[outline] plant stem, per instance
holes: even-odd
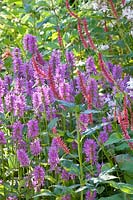
[[[5,172],[4,159],[4,153],[3,146],[1,144],[1,149],[2,157],[2,161],[3,175],[3,181],[4,185],[3,183],[4,187],[4,197],[6,197],[6,193],[5,184]]]
[[[21,182],[22,178],[22,168],[20,167],[20,163],[19,165],[18,172],[18,176],[19,184]],[[19,196],[21,199],[21,189],[20,184],[18,188]]]
[[[76,117],[77,131],[77,135],[78,149],[78,153],[80,168],[80,182],[81,188],[84,184],[83,177],[84,176],[83,171],[82,156],[82,144],[81,137],[79,129],[79,115],[76,111]],[[80,200],[83,200],[83,191],[81,191]]]

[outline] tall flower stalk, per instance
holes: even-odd
[[[82,145],[81,134],[79,130],[80,130],[79,125],[79,114],[76,112],[75,114],[76,120],[77,138],[78,151],[78,155],[80,168],[80,177],[79,175],[80,184],[81,188],[84,184],[84,179],[83,164],[82,149]],[[83,200],[83,191],[81,191],[80,196],[80,200]]]

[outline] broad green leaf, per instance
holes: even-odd
[[[109,186],[111,186],[122,191],[123,192],[129,194],[133,194],[133,185],[124,183],[120,183],[119,181],[119,183],[112,181],[107,182],[111,185]]]
[[[58,118],[57,117],[53,119],[52,119],[48,125],[48,129],[51,130],[55,125],[56,127],[57,121],[58,123]]]
[[[105,181],[113,179],[116,179],[119,178],[113,175],[111,175],[107,173],[100,173],[99,176],[99,178]]]
[[[121,142],[122,140],[122,135],[121,137],[120,133],[112,133],[109,138],[104,144],[104,146],[110,145]]]
[[[56,195],[49,190],[45,189],[44,190],[43,189],[41,193],[34,196],[32,198],[40,197],[45,196],[54,196]]]
[[[118,164],[120,169],[123,171],[127,171],[128,173],[132,173],[133,176],[133,156],[128,154],[121,154],[116,156],[115,155],[115,159]]]
[[[124,194],[123,193],[119,193],[119,194],[108,196],[110,197],[102,197],[98,200],[124,200]]]
[[[79,188],[74,192],[77,193],[78,193],[85,190],[89,188],[88,186],[83,186]]]
[[[71,160],[64,159],[60,159],[61,166],[63,167],[69,172],[78,176],[80,175],[80,169],[78,164],[73,163],[73,161]]]
[[[81,137],[81,141],[87,136],[88,136],[94,133],[98,130],[102,128],[102,127],[107,125],[111,123],[109,122],[105,122],[107,123],[102,123],[93,127],[88,128],[85,132],[82,133],[83,136]]]
[[[101,171],[103,172],[107,171],[111,169],[111,164],[110,163],[106,163],[102,165]]]
[[[83,97],[82,93],[80,93],[76,95],[75,98],[75,103],[77,104],[81,104],[82,102]]]
[[[62,100],[56,100],[59,104],[69,108],[75,107],[75,103],[69,102]]]
[[[102,194],[102,193],[105,189],[105,187],[104,186],[100,186],[96,188],[96,190],[98,194]]]
[[[73,194],[74,193],[73,188],[61,185],[53,185],[51,186],[55,188],[54,192],[55,190],[57,193],[55,194],[63,194],[61,195],[69,194]]]
[[[93,114],[102,112],[103,111],[93,110],[84,110],[86,111],[80,113],[85,114],[91,114],[92,113]]]

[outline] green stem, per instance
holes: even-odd
[[[22,178],[22,167],[21,169],[20,165],[19,163],[18,173],[18,177],[19,183],[21,182]],[[19,184],[18,188],[19,196],[21,199],[21,188]]]
[[[34,9],[33,16],[33,30],[35,37],[36,35],[36,11]],[[34,5],[36,5],[36,1],[35,0],[33,1]]]
[[[14,171],[12,169],[12,182],[11,191],[13,192],[14,180]]]
[[[84,183],[83,176],[84,178],[83,170],[82,155],[82,144],[80,132],[78,126],[79,128],[79,115],[76,111],[76,116],[77,130],[77,135],[78,149],[78,153],[80,168],[80,182],[81,188],[84,184]],[[83,200],[83,191],[81,191],[80,200]]]
[[[97,143],[101,148],[104,154],[111,165],[113,168],[114,165],[110,157],[110,155],[109,157],[107,152],[106,154],[106,151],[104,147],[104,146],[99,143],[97,138],[93,135],[93,137],[96,141]]]
[[[4,158],[4,153],[3,146],[1,144],[1,149],[2,157],[2,161],[3,175],[3,181],[4,185],[3,183],[4,187],[4,197],[6,197],[6,192],[5,183],[6,179],[5,175],[5,171]]]

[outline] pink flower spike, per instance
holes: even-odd
[[[109,3],[113,14],[116,19],[118,19],[118,15],[113,2],[112,0],[109,0]]]

